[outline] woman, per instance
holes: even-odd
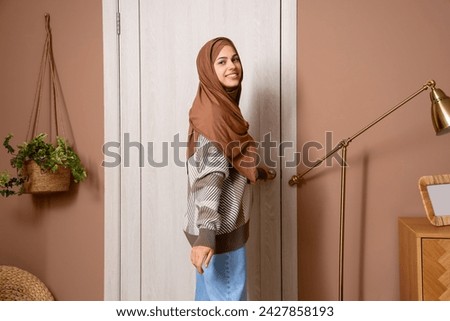
[[[200,50],[197,59],[197,68],[200,81],[197,93],[189,113],[188,152],[188,205],[184,231],[192,246],[191,261],[197,271],[195,300],[246,300],[246,263],[245,244],[249,235],[249,217],[251,201],[251,191],[248,183],[254,183],[258,180],[274,179],[275,171],[258,166],[258,156],[256,150],[256,144],[248,132],[249,125],[242,116],[239,106],[243,69],[236,49],[231,40],[222,37],[209,40]]]

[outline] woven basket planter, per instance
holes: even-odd
[[[71,172],[69,168],[59,167],[56,172],[44,171],[35,161],[29,161],[25,163],[23,175],[28,177],[26,182],[24,184],[24,193],[33,194],[43,194],[61,192],[65,192],[69,190],[71,178]]]
[[[54,297],[44,283],[34,275],[26,271],[16,267],[3,265],[0,265],[0,301],[54,301]]]

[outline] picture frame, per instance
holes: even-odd
[[[450,174],[442,174],[438,175],[422,176],[419,180],[418,185],[427,217],[429,219],[430,223],[436,226],[443,226],[450,225]]]

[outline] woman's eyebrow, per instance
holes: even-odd
[[[228,57],[224,56],[222,57],[220,57],[216,58],[216,61],[222,59],[228,59]],[[239,55],[238,54],[234,54],[230,57],[232,58],[239,57]]]

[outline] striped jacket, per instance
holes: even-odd
[[[184,230],[189,242],[193,246],[207,246],[213,249],[218,254],[237,249],[245,244],[249,235],[249,218],[251,202],[251,187],[247,182],[247,178],[243,176],[232,167],[223,154],[215,145],[203,136],[199,135],[195,153],[187,160],[188,180],[188,193],[187,210],[185,215]]]

